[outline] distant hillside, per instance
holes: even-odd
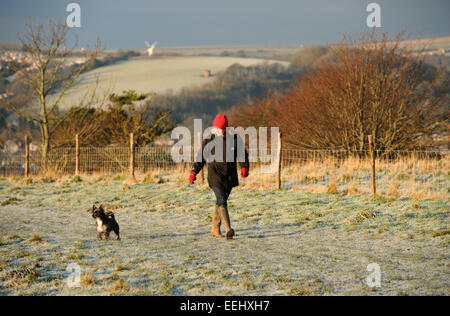
[[[447,51],[450,51],[450,36],[446,36],[448,37],[433,38],[429,38],[416,40],[409,40],[403,41],[403,44],[406,45],[416,47],[416,49],[418,49],[424,46],[427,46],[429,50],[433,50],[444,49]]]
[[[181,123],[186,126],[193,124],[193,118],[204,118],[206,124],[212,124],[212,120],[218,112],[225,112],[237,104],[248,102],[257,98],[264,98],[270,93],[281,92],[291,87],[296,82],[296,76],[300,75],[302,70],[292,67],[286,67],[278,63],[271,64],[261,64],[247,67],[237,64],[230,66],[226,71],[219,73],[214,80],[200,87],[187,88],[183,89],[177,94],[162,94],[154,96],[153,103],[160,106],[165,106],[173,110],[173,118],[176,123]]]
[[[239,64],[243,66],[250,66],[260,64],[266,60],[247,58],[221,57],[195,56],[178,56],[162,57],[154,56],[152,57],[140,57],[99,68],[81,75],[79,82],[70,89],[62,101],[63,109],[76,105],[84,96],[88,90],[93,88],[98,77],[99,85],[98,93],[112,92],[117,93],[130,89],[142,93],[148,92],[162,94],[167,92],[172,93],[179,93],[183,88],[200,87],[205,84],[213,82],[218,73],[225,71],[228,67],[234,64]],[[204,77],[205,71],[211,72],[211,76]],[[287,66],[287,62],[280,62]],[[266,62],[273,63],[271,60]]]
[[[278,60],[278,58],[276,57],[293,55],[302,46],[288,47],[260,46],[201,46],[197,47],[164,47],[157,50],[156,54],[164,56],[167,55],[201,56],[212,56],[231,57],[250,58],[273,59]]]

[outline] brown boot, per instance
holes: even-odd
[[[219,238],[224,237],[221,235],[220,228],[221,222],[221,218],[218,212],[218,207],[216,204],[215,206],[212,217],[212,228],[211,233],[213,237]]]
[[[219,206],[218,210],[219,216],[220,214],[221,221],[226,232],[226,236],[227,240],[232,240],[235,233],[231,226],[228,210],[226,206]]]

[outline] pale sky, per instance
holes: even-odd
[[[126,0],[0,0],[0,42],[17,42],[16,35],[25,33],[25,22],[41,20],[48,18],[66,20],[67,15],[66,8],[69,3],[75,2],[81,5],[81,28],[72,30],[77,35],[81,46],[92,45],[98,36],[108,49],[125,48],[144,48],[144,39],[150,42],[157,40],[161,46],[248,45],[298,46],[298,45],[335,43],[341,39],[343,34],[357,34],[366,28],[366,19],[369,14],[366,10],[368,3],[375,2],[381,5],[381,20],[382,26],[378,31],[394,35],[405,29],[414,36],[429,37],[450,36],[450,0],[313,0]]]

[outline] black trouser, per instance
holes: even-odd
[[[212,189],[214,191],[216,198],[216,205],[219,206],[223,206],[227,207],[227,201],[231,192],[232,188],[225,190],[218,187],[213,186]]]

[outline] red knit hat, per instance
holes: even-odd
[[[218,114],[214,120],[213,125],[213,127],[220,128],[218,129],[224,130],[229,126],[227,117],[223,114]]]

